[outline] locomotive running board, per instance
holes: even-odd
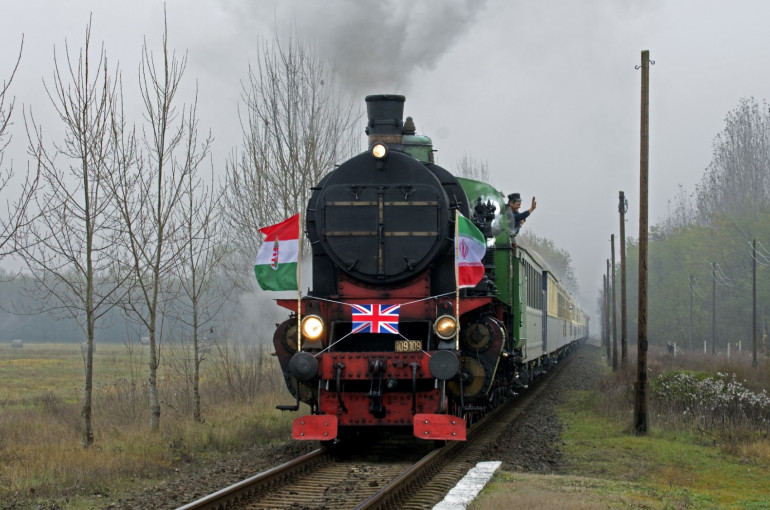
[[[444,414],[415,414],[413,420],[413,432],[415,437],[428,440],[447,440],[462,441],[466,440],[466,424],[465,420],[456,416]]]
[[[319,440],[323,441],[336,439],[338,432],[338,418],[333,415],[309,415],[298,418],[293,421],[293,439],[298,440]]]

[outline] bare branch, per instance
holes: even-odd
[[[26,228],[35,218],[30,212],[39,183],[40,176],[39,167],[32,171],[29,167],[19,192],[15,194],[17,198],[12,201],[6,201],[5,208],[7,213],[0,220],[0,257],[19,252],[19,233]],[[4,192],[12,180],[14,174],[12,161],[8,168],[3,168],[4,154],[12,139],[10,130],[15,102],[15,98],[9,98],[10,88],[21,61],[23,50],[24,40],[23,35],[17,59],[8,79],[3,81],[0,91],[0,193]]]
[[[261,45],[260,56],[255,67],[249,66],[248,81],[242,85],[242,108],[239,113],[243,134],[242,147],[230,155],[227,166],[225,206],[228,211],[229,242],[235,248],[239,267],[248,267],[258,249],[261,237],[257,229],[295,214],[307,203],[311,189],[336,163],[352,154],[351,148],[357,116],[352,101],[335,87],[333,78],[323,62],[294,35],[286,44],[280,43],[277,36]]]
[[[34,287],[31,291],[38,301],[41,310],[77,321],[87,338],[85,394],[82,415],[84,420],[83,443],[89,446],[93,441],[91,422],[91,401],[94,339],[98,320],[114,306],[114,296],[122,291],[127,275],[115,270],[113,260],[119,256],[117,240],[122,232],[107,192],[106,176],[112,173],[116,159],[111,129],[114,106],[118,100],[119,70],[111,77],[103,45],[95,56],[91,49],[91,23],[90,19],[85,31],[85,44],[78,54],[71,53],[65,40],[65,62],[60,62],[54,49],[54,72],[50,82],[43,82],[48,96],[64,127],[64,139],[49,146],[44,142],[42,127],[35,123],[32,113],[25,117],[28,141],[28,152],[37,166],[40,184],[35,203],[40,214],[23,227],[23,241],[19,249],[33,276]]]
[[[765,101],[760,105],[753,98],[747,99],[743,98],[735,109],[729,112],[725,119],[725,129],[714,139],[712,159],[704,175],[696,189],[696,196],[698,211],[704,223],[711,224],[717,218],[726,214],[737,215],[755,215],[767,210],[768,199],[770,199],[770,109]]]
[[[486,182],[490,181],[488,165],[486,161],[484,160],[477,159],[469,153],[464,153],[462,157],[456,166],[456,175],[480,181]]]
[[[115,138],[117,152],[125,155],[110,179],[110,190],[123,227],[122,247],[126,255],[118,261],[122,268],[132,272],[132,284],[122,303],[125,311],[145,328],[149,337],[150,401],[150,424],[153,431],[159,430],[160,406],[157,383],[157,373],[164,330],[164,319],[174,313],[172,307],[180,291],[175,278],[181,271],[179,267],[189,241],[181,214],[193,175],[210,150],[211,137],[199,142],[196,116],[197,96],[190,107],[177,108],[177,98],[186,66],[186,56],[179,58],[169,50],[167,21],[164,13],[164,28],[161,61],[157,63],[145,40],[138,74],[145,121],[141,136],[127,135]],[[121,113],[113,118],[114,131],[119,132],[123,122]]]

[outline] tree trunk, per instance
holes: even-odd
[[[158,356],[156,346],[155,332],[153,328],[150,332],[150,357],[149,366],[150,372],[149,376],[150,394],[150,428],[152,432],[158,432],[161,412],[159,398],[157,380]]]
[[[199,387],[199,380],[200,362],[197,330],[194,334],[194,363],[193,386],[193,412],[194,420],[198,423],[202,423]]]
[[[81,414],[83,421],[82,441],[83,445],[87,447],[93,444],[94,439],[92,425],[92,390],[93,368],[94,334],[94,323],[93,316],[88,317],[88,331],[87,348],[85,368],[85,384],[83,404]]]

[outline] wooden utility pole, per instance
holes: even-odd
[[[646,435],[648,427],[647,408],[647,351],[648,347],[647,330],[647,309],[648,235],[648,167],[649,145],[649,68],[650,64],[649,51],[645,50],[641,54],[641,115],[640,138],[640,207],[639,230],[639,273],[638,296],[638,370],[636,386],[636,394],[634,410],[634,430],[636,435]]]
[[[610,259],[607,259],[607,273],[605,276],[605,281],[607,286],[605,294],[608,298],[605,300],[604,315],[604,320],[607,330],[607,363],[612,364],[612,335],[610,327],[610,308],[612,301],[612,290],[610,286]]]
[[[611,302],[612,312],[611,310],[612,325],[611,329],[612,337],[612,365],[613,371],[618,371],[618,356],[617,333],[616,304],[616,298],[615,255],[615,238],[614,234],[611,234],[611,287],[612,289],[611,294],[612,298]]]
[[[607,287],[606,274],[603,274],[602,300],[601,317],[602,347],[606,349],[607,341],[606,321],[607,299]]]
[[[713,262],[711,263],[712,269],[712,344],[712,355],[716,354],[715,350],[716,332],[715,307],[716,308],[715,292],[716,284],[715,267],[715,263]]]
[[[756,239],[754,239],[752,243],[752,257],[753,261],[752,282],[752,334],[753,346],[752,365],[755,370],[758,366],[757,357],[757,343],[756,310],[756,261],[757,263],[756,254]]]
[[[690,349],[695,350],[694,340],[693,335],[693,284],[694,286],[693,280],[693,276],[691,273],[689,277],[690,293],[690,339],[689,346],[690,344]]]
[[[621,284],[621,367],[625,369],[627,361],[627,331],[626,288],[626,272],[625,249],[625,213],[627,210],[627,202],[624,196],[624,192],[620,190],[619,195],[620,231],[620,262]]]

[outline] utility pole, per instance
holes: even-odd
[[[689,311],[690,313],[690,341],[689,343],[690,349],[695,349],[693,334],[693,284],[694,286],[693,280],[693,276],[692,274],[689,275],[690,297],[689,303],[690,305]]]
[[[611,294],[612,298],[611,302],[612,312],[612,325],[611,329],[612,335],[612,365],[613,371],[618,371],[618,356],[617,333],[616,304],[616,289],[615,266],[615,253],[614,234],[611,234],[611,261],[612,259],[611,268],[611,284],[612,290]]]
[[[607,258],[607,266],[605,279],[606,285],[606,303],[605,312],[606,334],[606,349],[607,363],[611,364],[612,360],[611,337],[611,331],[610,326],[611,322],[610,317],[610,306],[612,301],[610,281],[610,262]]]
[[[621,367],[625,369],[627,361],[627,331],[626,288],[626,272],[625,249],[625,214],[627,210],[627,202],[624,196],[624,192],[620,190],[619,195],[620,231],[620,261],[621,283]]]
[[[753,261],[752,282],[752,332],[753,346],[752,365],[755,370],[758,366],[757,357],[757,330],[756,323],[757,319],[756,314],[756,261],[757,263],[756,254],[756,239],[754,239],[752,243],[752,257]]]
[[[602,347],[606,347],[607,339],[607,333],[605,325],[606,321],[607,297],[607,286],[606,275],[603,274],[602,301],[601,326],[602,336]]]
[[[715,263],[713,262],[711,263],[712,269],[712,355],[716,355],[715,348],[716,331],[715,308],[716,303],[715,296],[716,281],[715,270]]]
[[[647,297],[648,247],[648,168],[649,146],[649,70],[650,62],[648,49],[641,52],[641,108],[640,143],[640,208],[639,231],[639,266],[638,329],[638,368],[634,414],[634,430],[636,435],[646,435],[648,427],[647,410],[647,352],[648,348],[647,329]]]

